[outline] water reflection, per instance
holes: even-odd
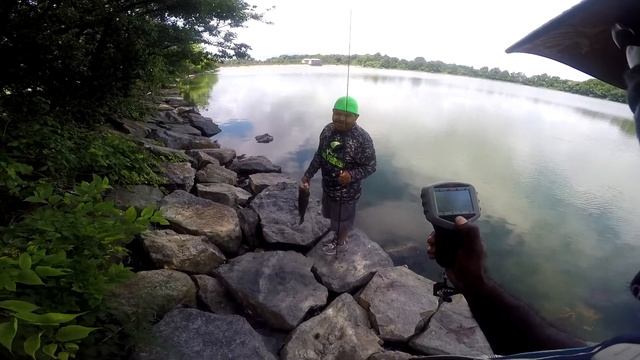
[[[637,330],[640,323],[640,307],[629,294],[625,286],[638,269],[640,254],[639,192],[636,184],[640,174],[640,155],[627,106],[606,101],[500,82],[432,74],[352,68],[350,92],[359,100],[361,112],[359,123],[372,135],[378,156],[378,171],[365,182],[356,223],[390,253],[396,264],[406,264],[419,273],[434,278],[441,272],[434,263],[426,261],[425,239],[431,228],[424,218],[418,197],[421,186],[438,181],[457,180],[473,183],[478,188],[483,215],[479,223],[488,248],[490,273],[506,288],[561,326],[589,340],[598,340],[610,335]],[[345,91],[346,69],[338,67],[320,67],[275,66],[222,69],[209,101],[210,109],[204,113],[220,123],[224,130],[218,137],[223,145],[249,155],[265,154],[294,177],[301,176],[315,150],[321,129],[330,119],[332,102]],[[258,144],[252,137],[267,132],[275,137],[271,144]],[[319,180],[316,176],[311,191],[320,195]],[[229,119],[246,119],[250,126]]]

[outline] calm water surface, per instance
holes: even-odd
[[[351,68],[350,94],[359,100],[361,114],[359,124],[373,136],[378,158],[378,171],[365,181],[356,224],[390,253],[397,265],[406,264],[413,270],[435,280],[441,270],[426,258],[425,239],[431,228],[423,216],[419,200],[419,188],[436,181],[455,180],[473,183],[477,187],[483,213],[479,224],[488,249],[488,271],[504,288],[530,304],[559,327],[592,341],[616,334],[640,330],[640,303],[632,299],[626,285],[640,268],[640,190],[640,151],[627,105],[501,82],[416,72]],[[225,69],[199,80],[200,88],[192,90],[205,115],[214,118],[224,131],[217,137],[222,145],[250,155],[264,154],[293,176],[300,177],[317,147],[319,132],[330,121],[332,102],[346,91],[346,67],[257,66]],[[252,137],[267,132],[276,138],[271,144],[257,144]],[[319,174],[313,179],[315,195],[320,195]]]

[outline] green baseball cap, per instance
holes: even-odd
[[[351,113],[358,115],[359,114],[357,101],[352,97],[350,96],[345,96],[338,98],[335,103],[333,109],[335,110],[339,110]]]

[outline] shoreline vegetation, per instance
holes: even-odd
[[[413,60],[402,59],[377,53],[361,55],[355,54],[351,56],[351,65],[373,68],[394,69],[416,71],[472,77],[516,83],[529,86],[545,88],[617,102],[626,103],[626,93],[622,90],[596,79],[581,81],[568,80],[546,74],[527,76],[521,72],[510,72],[496,68],[482,67],[478,69],[470,66],[445,63],[441,61],[428,61],[422,57],[417,57]],[[251,65],[271,65],[300,64],[303,59],[310,58],[316,58],[321,60],[323,64],[332,65],[347,65],[348,56],[336,54],[324,55],[316,54],[314,55],[285,55],[269,58],[263,61],[251,59],[231,60],[225,62],[224,66]]]

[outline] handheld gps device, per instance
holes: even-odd
[[[456,253],[461,244],[462,240],[459,234],[454,230],[455,226],[455,217],[462,216],[470,222],[477,220],[480,216],[480,209],[476,191],[474,187],[470,184],[457,182],[441,182],[423,188],[421,192],[422,203],[425,215],[427,219],[433,226],[436,233],[436,260],[442,267],[447,268],[452,266],[454,262]]]

